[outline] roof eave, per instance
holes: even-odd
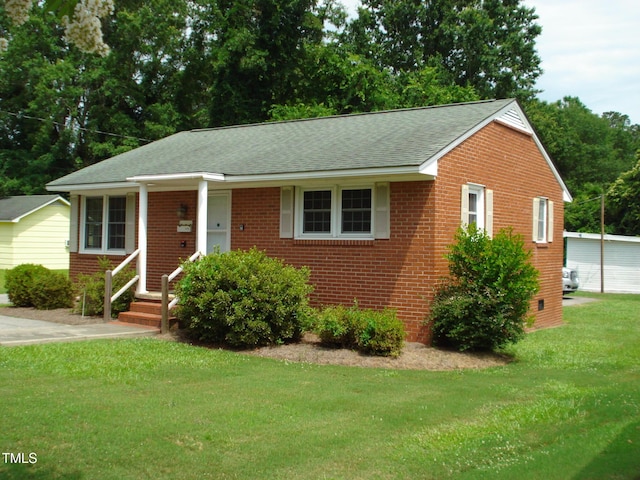
[[[247,175],[230,175],[208,172],[149,175],[141,175],[127,178],[124,182],[65,185],[47,185],[47,190],[54,191],[63,191],[73,193],[96,191],[130,189],[134,188],[141,184],[154,184],[158,186],[178,181],[199,180],[220,184],[234,185],[245,184],[263,184],[268,183],[285,185],[292,182],[303,182],[324,181],[330,179],[383,178],[388,181],[395,177],[405,180],[409,179],[418,180],[433,180],[437,175],[437,162],[431,162],[430,165],[372,168],[300,172],[293,172]]]
[[[66,184],[52,185],[50,184],[46,185],[46,190],[54,192],[71,192],[69,193],[84,191],[92,191],[118,189],[130,189],[134,185],[130,182],[107,182],[103,183],[75,184]]]
[[[7,223],[17,223],[24,218],[38,211],[39,210],[57,202],[61,202],[69,207],[71,203],[62,197],[58,196],[54,198],[31,210],[11,219],[0,220],[0,222]]]

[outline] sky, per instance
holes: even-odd
[[[554,102],[566,96],[578,97],[585,106],[596,114],[613,111],[628,115],[632,124],[640,124],[640,2],[636,0],[522,0],[525,6],[534,7],[539,18],[537,22],[543,30],[536,43],[544,72],[536,84],[536,88],[544,91],[538,95],[541,100]],[[340,0],[354,17],[361,0]]]

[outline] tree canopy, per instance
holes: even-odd
[[[625,172],[632,171],[640,144],[639,125],[631,125],[627,116],[615,111],[596,116],[577,98],[569,96],[550,104],[536,99],[535,81],[542,71],[535,41],[541,31],[535,11],[518,0],[430,0],[363,0],[356,18],[348,18],[343,6],[336,0],[51,0],[41,2],[0,0],[0,36],[10,40],[0,45],[0,125],[0,195],[41,193],[49,180],[181,130],[237,124],[511,97],[520,99],[537,132],[577,201],[567,206],[567,229],[589,231],[599,224],[598,208],[592,199],[606,192],[609,231],[640,234],[627,217],[621,218],[620,189],[634,182]],[[93,34],[93,40],[75,40],[68,26],[75,23]]]

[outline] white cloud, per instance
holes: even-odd
[[[540,95],[541,99],[552,102],[567,96],[579,97],[582,102],[595,113],[600,114],[607,111],[615,111],[628,115],[633,123],[640,123],[640,29],[640,2],[634,0],[523,0],[523,4],[536,9],[543,32],[536,42],[544,71],[536,86],[543,91]],[[355,17],[360,0],[341,0],[351,15]]]
[[[540,96],[543,100],[554,101],[568,95],[578,97],[592,112],[600,114],[606,111],[616,111],[628,115],[633,123],[640,123],[640,50],[637,46],[640,39],[640,4],[635,0],[584,0],[580,1],[526,0],[525,4],[536,9],[543,32],[536,42],[544,71],[537,84],[538,89],[544,90]]]

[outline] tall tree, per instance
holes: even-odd
[[[637,151],[636,157],[638,161],[632,169],[622,174],[611,187],[607,194],[607,205],[611,223],[615,224],[614,233],[626,235],[640,236],[640,150]]]
[[[83,53],[62,41],[61,28],[50,15],[32,14],[26,27],[16,30],[7,51],[0,58],[0,182],[5,193],[41,193],[46,182],[76,169],[141,145],[145,139],[152,140],[163,137],[189,125],[190,118],[174,106],[173,97],[180,88],[181,54],[186,33],[186,3],[166,0],[122,0],[118,5],[116,16],[105,25],[105,34],[114,51],[106,57]]]
[[[600,231],[600,196],[604,194],[622,173],[630,169],[636,161],[636,152],[640,147],[640,137],[638,133],[639,125],[631,125],[627,116],[614,112],[608,112],[600,116],[590,111],[577,97],[566,97],[562,100],[550,103],[535,100],[525,103],[525,109],[540,138],[573,195],[574,201],[566,206],[565,217],[565,228],[570,231],[595,232]],[[610,233],[620,232],[621,217],[617,214],[612,215],[606,214],[606,230]],[[607,196],[607,213],[611,208],[618,209],[609,199],[610,192]]]
[[[309,45],[319,44],[323,37],[323,25],[314,11],[317,0],[217,0],[210,27],[210,63],[212,70],[212,83],[209,92],[210,100],[210,124],[214,126],[265,120],[272,105],[284,103],[295,95],[295,91],[300,79],[300,65],[304,62]]]
[[[513,96],[529,98],[535,93],[534,86],[536,78],[541,74],[540,59],[535,49],[535,39],[541,32],[534,9],[524,6],[520,0],[432,0],[428,1],[406,0],[362,0],[358,18],[349,25],[346,34],[348,41],[355,45],[358,53],[373,58],[380,68],[389,68],[396,72],[420,70],[426,66],[443,66],[459,86],[473,86],[482,98],[494,97],[501,98]]]

